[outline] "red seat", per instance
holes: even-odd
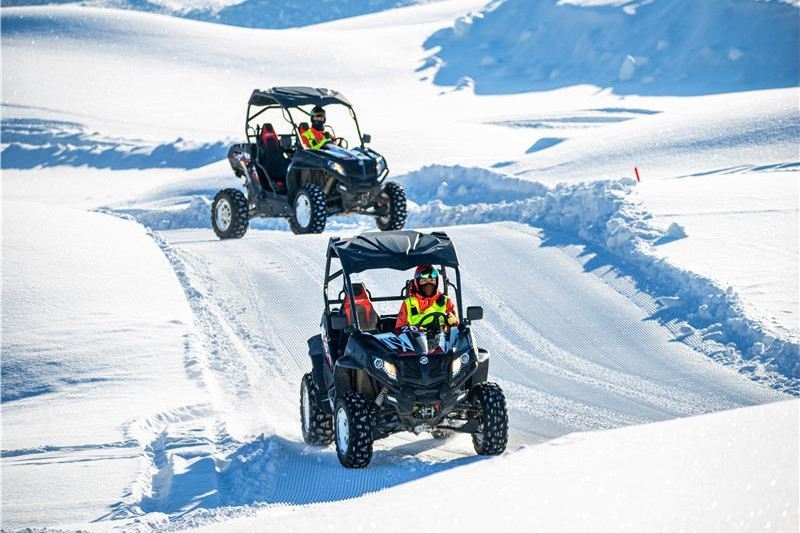
[[[370,299],[368,291],[363,283],[353,283],[352,286],[358,320],[360,326],[362,331],[377,331],[380,318],[373,305]],[[345,298],[343,308],[348,320],[348,324],[353,324],[352,310],[350,302],[350,298]]]
[[[271,123],[265,123],[261,129],[259,137],[259,162],[265,170],[274,181],[279,191],[285,190],[285,182],[287,170],[289,162],[284,153],[281,147],[279,138]],[[266,183],[262,184],[266,189]]]

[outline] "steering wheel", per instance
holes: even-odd
[[[343,137],[339,137],[335,139],[334,144],[338,146],[346,149],[349,148],[349,144],[347,140]]]
[[[428,336],[437,336],[442,330],[446,333],[450,332],[450,327],[447,323],[447,317],[446,313],[438,312],[433,312],[426,315],[417,325],[419,327],[424,328]],[[441,318],[443,320],[437,320]]]

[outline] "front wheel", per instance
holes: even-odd
[[[395,182],[387,182],[375,202],[375,209],[378,214],[376,217],[376,224],[380,230],[384,231],[391,230],[399,230],[403,228],[405,224],[407,216],[407,204],[405,192],[402,186]]]
[[[296,234],[321,233],[325,229],[327,214],[327,208],[324,194],[322,189],[317,184],[307,184],[299,188],[294,199],[294,213],[289,219],[289,223],[292,231]]]
[[[247,198],[240,190],[229,188],[218,192],[213,201],[211,211],[211,217],[212,227],[216,235],[221,239],[239,238],[243,237],[247,230],[249,225],[249,210]]]
[[[504,393],[496,383],[484,382],[473,387],[470,396],[472,403],[478,410],[479,427],[478,431],[472,434],[473,445],[476,452],[480,455],[499,455],[505,451],[508,438],[508,418]]]
[[[320,404],[319,395],[319,391],[314,383],[310,373],[306,373],[302,378],[301,387],[301,396],[300,409],[302,434],[304,441],[308,444],[319,446],[326,446],[333,442],[334,436],[332,415],[324,410]]]
[[[338,459],[343,466],[349,468],[365,468],[371,460],[373,449],[373,441],[370,415],[367,403],[363,396],[354,392],[350,392],[337,402],[335,414],[335,440]]]

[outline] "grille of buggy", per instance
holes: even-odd
[[[418,357],[410,357],[406,360],[402,362],[401,369],[403,380],[409,383],[422,386],[429,386],[438,383],[447,377],[448,363],[448,358],[440,355],[429,356],[429,362],[425,365],[420,365]]]
[[[373,178],[376,174],[376,161],[372,160],[359,160],[344,160],[339,162],[344,166],[346,174],[349,176],[357,178],[361,177],[364,178]],[[363,163],[363,168],[361,164],[361,163]]]

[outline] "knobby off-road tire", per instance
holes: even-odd
[[[211,211],[211,217],[212,227],[216,235],[221,239],[242,238],[245,234],[249,226],[249,210],[247,198],[240,190],[229,188],[218,192],[213,201]]]
[[[321,446],[326,446],[332,443],[334,439],[333,416],[324,410],[320,403],[320,393],[313,381],[311,374],[307,373],[302,377],[300,392],[300,411],[302,435],[305,442],[312,445]]]
[[[294,213],[289,219],[290,228],[296,234],[320,233],[325,229],[327,214],[327,208],[324,194],[322,189],[317,184],[307,184],[298,189],[294,201]]]
[[[470,395],[472,402],[479,410],[479,416],[480,428],[478,432],[471,434],[475,451],[480,455],[499,455],[505,451],[508,438],[508,418],[504,394],[501,388],[495,383],[487,382],[476,385],[472,390]]]
[[[402,186],[395,182],[387,182],[382,190],[381,195],[384,204],[388,204],[388,214],[376,217],[376,224],[379,229],[383,231],[392,230],[399,230],[403,228],[407,217],[407,205],[405,192]]]
[[[337,453],[340,463],[346,468],[365,468],[370,462],[373,451],[373,442],[370,415],[367,403],[363,396],[354,392],[350,392],[337,402],[334,418],[334,423],[336,436],[335,441]]]

